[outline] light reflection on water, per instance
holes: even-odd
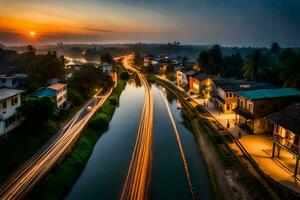
[[[126,176],[136,136],[144,101],[144,90],[135,80],[130,80],[122,94],[120,100],[120,105],[117,109],[110,123],[109,130],[101,136],[94,148],[94,150],[84,170],[69,194],[66,199],[119,199],[121,190]],[[154,97],[154,115],[153,150],[153,173],[150,199],[189,199],[190,195],[184,172],[179,150],[172,126],[163,101],[159,93],[160,88],[153,83],[151,86]],[[168,101],[179,131],[186,157],[188,161],[193,183],[197,194],[203,199],[213,199],[206,168],[198,149],[192,133],[183,125],[184,117],[180,109],[177,108],[178,103],[176,98],[166,90],[162,90],[166,93]]]

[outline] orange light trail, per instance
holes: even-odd
[[[136,73],[145,89],[146,94],[145,99],[142,115],[140,123],[137,137],[133,153],[128,172],[123,189],[121,197],[122,200],[131,200],[148,199],[149,195],[149,188],[151,180],[152,164],[152,140],[153,118],[153,96],[149,85],[145,77],[139,71],[129,65],[129,59],[133,57],[127,55],[123,61],[124,67]]]

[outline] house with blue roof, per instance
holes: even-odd
[[[59,110],[63,108],[66,104],[67,100],[67,88],[66,84],[59,83],[55,83],[49,86],[36,91],[35,94],[36,96],[41,97],[46,97],[44,96],[51,97],[56,103],[56,105]]]
[[[300,93],[297,89],[291,88],[274,88],[272,89],[267,89],[249,90],[237,91],[236,94],[238,98],[237,101],[237,107],[233,110],[236,114],[236,119],[239,126],[247,132],[251,134],[256,134],[272,132],[273,126],[268,122],[267,117],[271,114],[285,108],[298,100]]]

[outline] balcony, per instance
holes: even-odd
[[[299,155],[299,150],[298,146],[294,144],[287,141],[285,137],[283,137],[280,135],[275,133],[274,135],[273,133],[273,140],[278,143],[280,144],[293,153]]]
[[[273,140],[283,145],[284,145],[284,142],[285,138],[280,135],[275,133],[273,136]]]

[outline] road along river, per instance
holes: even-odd
[[[212,191],[207,169],[199,151],[193,135],[184,124],[184,117],[176,98],[162,87],[152,83],[151,88],[154,100],[153,127],[153,144],[151,181],[149,191],[149,199],[191,199],[191,195],[185,169],[182,161],[182,157],[176,136],[174,133],[174,128],[164,100],[160,93],[160,91],[166,96],[168,105],[172,114],[181,142],[195,195],[200,199],[213,199]],[[134,81],[129,81],[120,98],[120,105],[117,109],[111,121],[108,131],[101,136],[94,148],[94,150],[85,168],[80,177],[75,184],[66,199],[120,199],[132,157],[137,137],[143,109],[145,97],[145,91],[143,87],[138,87]]]

